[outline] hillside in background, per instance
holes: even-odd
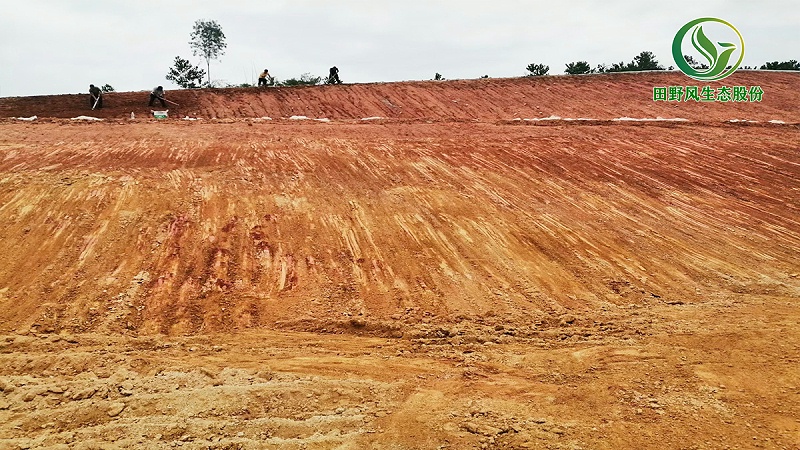
[[[712,87],[759,86],[765,91],[762,103],[653,102],[653,88],[657,86],[699,86],[698,82],[676,72],[650,72],[498,79],[463,80],[439,82],[432,81],[299,87],[206,89],[167,91],[166,98],[180,105],[167,104],[171,117],[230,118],[283,117],[302,116],[340,120],[382,117],[393,119],[424,119],[441,121],[476,120],[510,120],[516,118],[540,118],[553,116],[605,120],[623,117],[638,118],[684,118],[692,120],[724,121],[733,119],[800,121],[800,110],[797,106],[796,89],[799,73],[768,71],[740,71],[720,82],[708,84]],[[88,105],[89,94],[0,98],[0,117],[51,117],[68,118],[86,115],[102,118],[128,118],[133,111],[137,116],[150,116],[150,111],[165,109],[160,107],[148,107],[149,92],[112,92],[104,96],[105,108],[93,111]]]

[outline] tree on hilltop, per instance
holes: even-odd
[[[165,78],[184,88],[199,88],[202,84],[206,72],[199,67],[192,65],[189,61],[178,56],[176,56],[173,64]]]
[[[648,51],[643,51],[638,55],[629,63],[625,64],[624,62],[614,63],[604,71],[608,72],[620,72],[635,71],[658,70],[665,70],[664,67],[660,66],[654,54]]]
[[[194,25],[189,44],[195,56],[201,56],[207,62],[207,67],[208,83],[211,84],[210,69],[210,60],[218,59],[223,54],[226,47],[225,36],[219,24],[215,21],[197,20]]]
[[[655,56],[652,52],[646,51],[642,51],[638,56],[634,57],[634,60],[627,66],[630,68],[637,71],[654,70],[664,70],[664,67],[660,66]]]
[[[581,74],[587,74],[595,72],[591,67],[588,62],[584,61],[579,61],[577,62],[573,62],[566,65],[565,73],[574,75]]]
[[[546,75],[549,71],[549,66],[542,64],[530,63],[526,68],[530,73],[526,76],[542,76]]]

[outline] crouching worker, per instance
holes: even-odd
[[[259,76],[258,81],[258,85],[259,87],[273,85],[274,83],[274,79],[269,73],[268,69],[264,69],[264,70]]]
[[[327,80],[327,84],[341,84],[342,82],[339,77],[338,72],[339,74],[339,70],[336,66],[329,68],[329,76]]]
[[[158,99],[162,107],[166,107],[164,95],[164,90],[162,86],[156,86],[150,94],[150,98],[148,106],[153,106],[154,100]]]
[[[102,108],[103,104],[102,95],[101,89],[97,87],[90,83],[89,90],[90,96],[89,103],[91,108],[94,109],[98,108]]]

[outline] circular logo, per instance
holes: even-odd
[[[678,68],[688,76],[699,81],[716,81],[726,78],[737,70],[743,60],[745,46],[743,38],[737,29],[726,21],[716,18],[700,18],[691,21],[683,26],[675,36],[672,46],[672,54]],[[719,33],[719,23],[723,26],[723,33],[729,28],[738,38],[738,42],[712,42],[706,35],[703,29],[704,25],[715,28]],[[683,47],[684,41],[691,38],[691,44],[707,62],[707,64],[695,61],[690,57],[688,62],[684,56]],[[733,64],[729,64],[738,49],[739,59]],[[734,35],[729,31],[725,34]]]

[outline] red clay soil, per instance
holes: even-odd
[[[741,71],[719,82],[707,84],[713,88],[740,86],[760,86],[764,92],[762,102],[653,102],[653,88],[659,86],[705,86],[678,72],[654,72],[473,80],[406,82],[302,87],[213,89],[168,91],[165,98],[180,105],[167,104],[171,117],[226,118],[288,117],[302,116],[340,120],[379,117],[394,119],[423,119],[435,121],[489,121],[553,117],[607,120],[623,117],[638,118],[683,118],[695,121],[714,121],[743,120],[800,122],[796,88],[800,73],[768,71]],[[132,111],[137,117],[150,117],[152,110],[164,110],[161,106],[148,107],[149,91],[105,93],[103,109],[91,111],[88,93],[49,96],[0,98],[0,117],[47,117],[70,118],[84,115],[101,118],[129,118]]]
[[[46,117],[32,122],[0,120],[0,430],[0,448],[395,449],[483,448],[512,449],[800,449],[800,130],[796,96],[800,75],[747,71],[725,80],[729,85],[761,85],[766,95],[760,104],[654,104],[651,85],[692,84],[671,73],[288,88],[169,92],[200,121],[160,120],[127,117],[141,93],[113,93],[101,113],[82,111],[83,95],[0,99],[0,115]],[[619,122],[616,117],[654,118],[687,118],[688,122]],[[553,115],[597,121],[512,121]],[[102,123],[70,121],[80,114],[107,117]],[[280,120],[293,115],[332,119],[328,122]]]

